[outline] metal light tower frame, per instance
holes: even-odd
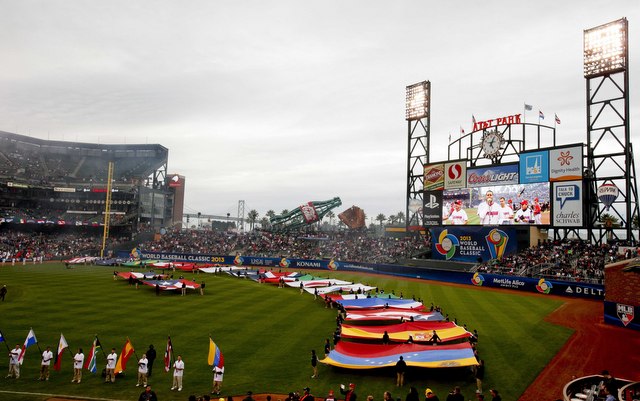
[[[606,237],[636,241],[638,238],[632,226],[639,216],[637,187],[632,146],[630,139],[629,110],[628,39],[628,23],[626,17],[584,31],[584,76],[586,80],[587,120],[587,170],[585,174],[587,203],[588,228],[590,241],[599,245]],[[619,219],[619,223],[607,226],[603,224],[602,217],[605,211],[597,196],[597,189],[603,184],[613,184],[619,189],[620,195],[606,212]]]
[[[412,227],[423,227],[422,213],[424,178],[424,165],[429,163],[431,86],[429,81],[424,81],[406,87],[406,118],[408,130],[407,186],[406,199],[406,225],[407,231]],[[420,202],[419,208],[409,205],[413,202]]]

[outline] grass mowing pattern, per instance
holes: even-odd
[[[41,348],[50,345],[55,349],[62,331],[73,352],[81,346],[87,356],[94,334],[98,335],[106,352],[114,346],[119,354],[127,336],[131,339],[138,357],[153,343],[158,353],[150,383],[161,400],[186,400],[190,394],[210,393],[212,374],[206,360],[210,333],[225,356],[225,377],[222,394],[239,395],[247,391],[285,393],[309,386],[316,396],[323,397],[330,388],[337,391],[340,383],[357,382],[357,393],[363,398],[370,394],[380,398],[383,391],[390,390],[394,397],[404,398],[410,386],[416,386],[422,394],[427,385],[443,399],[452,386],[460,385],[466,398],[472,398],[476,383],[465,369],[409,370],[405,389],[397,390],[392,369],[366,370],[361,371],[335,368],[319,364],[319,379],[311,379],[310,352],[314,348],[322,359],[324,339],[333,333],[337,311],[324,308],[324,303],[293,288],[283,289],[225,275],[187,274],[186,278],[207,282],[205,297],[190,291],[186,297],[167,292],[156,297],[153,287],[143,286],[136,290],[124,280],[113,280],[112,268],[81,266],[66,270],[61,264],[0,267],[0,284],[8,284],[7,300],[0,304],[0,327],[11,346],[23,342],[30,327],[34,329]],[[364,278],[356,274],[324,271],[313,274],[369,283],[405,296],[421,298],[427,306],[432,302],[443,307],[445,312],[472,330],[477,329],[480,335],[479,353],[486,362],[485,393],[491,387],[499,388],[505,399],[516,399],[560,348],[571,333],[568,329],[546,323],[542,319],[562,303],[542,296],[526,296],[490,291],[474,287],[460,288],[399,279],[391,276],[368,276]],[[20,380],[0,379],[0,391],[22,391],[128,400],[136,400],[142,390],[136,387],[136,361],[130,360],[125,377],[117,379],[115,385],[103,384],[100,376],[85,371],[81,385],[70,383],[72,375],[71,354],[64,354],[62,372],[53,371],[51,381],[46,383],[35,381],[38,376],[41,355],[35,345],[27,350]],[[167,337],[170,333],[176,353],[181,353],[186,362],[183,393],[170,392],[171,375],[163,372],[162,359]],[[0,393],[0,398],[10,400],[38,400],[43,398]],[[104,367],[106,357],[98,355],[98,371]],[[0,369],[8,370],[8,357],[0,360]]]

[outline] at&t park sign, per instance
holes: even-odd
[[[521,114],[516,114],[510,116],[500,117],[483,121],[479,121],[474,123],[473,130],[474,132],[483,129],[487,129],[494,126],[516,124],[522,124],[521,118]]]

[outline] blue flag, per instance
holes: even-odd
[[[5,339],[1,331],[0,332],[0,342],[5,342]]]

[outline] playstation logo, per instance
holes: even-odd
[[[437,197],[434,195],[430,195],[429,198],[429,202],[424,204],[424,206],[425,208],[434,209],[438,208],[440,206],[438,202],[437,201]]]

